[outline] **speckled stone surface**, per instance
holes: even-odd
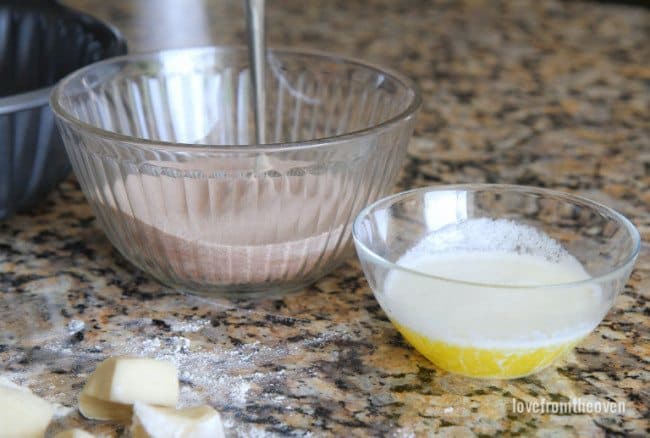
[[[561,362],[533,377],[503,382],[465,379],[437,370],[403,341],[377,305],[355,259],[299,294],[277,300],[230,302],[185,296],[164,288],[119,256],[99,229],[73,177],[33,211],[0,223],[0,365],[3,373],[51,401],[74,408],[78,392],[98,361],[112,354],[136,354],[173,359],[181,368],[183,404],[209,402],[221,411],[232,436],[294,435],[385,436],[464,436],[497,434],[552,436],[644,435],[650,433],[650,106],[650,10],[588,2],[522,1],[327,1],[270,0],[270,43],[329,50],[392,66],[419,81],[425,101],[399,188],[455,182],[501,182],[551,187],[582,194],[616,208],[635,222],[643,237],[642,251],[631,278],[602,325]],[[122,29],[135,50],[188,45],[243,42],[242,2],[159,0],[131,1],[67,0],[72,4],[110,21]],[[625,402],[625,414],[544,415],[512,412],[512,397],[527,401],[571,399]],[[99,433],[116,435],[125,427],[84,421],[73,408],[55,422],[52,431],[73,423]]]

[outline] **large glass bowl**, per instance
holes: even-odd
[[[266,80],[266,144],[256,145],[247,49],[214,47],[168,51],[121,57],[89,66],[65,78],[54,91],[51,100],[76,176],[101,225],[112,243],[127,259],[171,287],[189,292],[243,295],[284,292],[304,286],[336,267],[348,253],[352,220],[364,206],[385,194],[393,185],[404,157],[420,98],[412,82],[402,76],[371,65],[331,55],[291,50],[269,50]]]
[[[440,368],[468,376],[486,378],[513,378],[527,375],[542,369],[570,349],[597,326],[611,307],[618,292],[624,287],[640,249],[640,235],[628,220],[609,208],[580,197],[549,190],[509,185],[461,185],[413,190],[382,199],[364,209],[354,223],[353,234],[358,254],[368,282],[381,306],[395,326],[414,347]]]

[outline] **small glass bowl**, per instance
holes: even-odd
[[[521,186],[476,184],[416,189],[384,198],[365,208],[358,216],[353,227],[354,242],[365,274],[376,298],[394,325],[417,350],[439,367],[453,373],[482,378],[515,378],[534,373],[549,365],[593,330],[602,320],[628,279],[640,248],[640,236],[630,221],[611,209],[580,197],[549,190]]]
[[[95,64],[67,76],[54,90],[51,101],[75,174],[102,227],[114,246],[131,262],[173,288],[196,293],[243,296],[277,294],[303,287],[338,266],[351,251],[351,221],[364,206],[385,194],[393,185],[406,152],[420,98],[413,82],[398,74],[350,59],[324,54],[293,50],[269,50],[266,80],[266,120],[267,144],[256,144],[248,51],[244,48],[209,47],[124,56]]]

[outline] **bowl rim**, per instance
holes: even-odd
[[[600,203],[581,196],[556,190],[522,185],[477,183],[434,186],[429,186],[408,190],[384,197],[367,206],[358,214],[353,223],[352,230],[353,239],[357,247],[357,251],[361,250],[369,255],[375,262],[391,269],[402,271],[427,279],[484,288],[496,288],[515,291],[520,290],[537,290],[563,288],[572,288],[605,281],[618,276],[633,265],[640,252],[641,242],[640,234],[631,221],[615,210]],[[582,280],[567,282],[531,285],[518,285],[477,282],[462,280],[429,274],[425,272],[409,268],[390,261],[370,249],[360,237],[361,224],[370,213],[379,207],[392,205],[399,201],[423,193],[444,191],[458,191],[518,192],[524,194],[532,194],[555,197],[571,203],[578,203],[610,216],[627,230],[633,242],[633,247],[625,260],[602,274]]]
[[[8,95],[0,97],[0,115],[16,112],[42,106],[47,104],[50,98],[52,91],[60,81],[70,74],[74,73],[74,71],[67,75],[60,77],[56,83],[15,94]],[[52,2],[44,6],[44,7],[51,11],[55,11],[60,17],[70,17],[79,21],[85,21],[93,25],[101,27],[113,37],[115,43],[123,47],[125,53],[127,50],[127,41],[118,28],[111,23],[98,18],[94,16],[67,6],[57,2]],[[25,6],[35,6],[35,11],[40,11],[43,6],[35,4],[26,4]],[[110,57],[104,60],[111,59]]]
[[[412,94],[409,104],[398,114],[378,124],[362,129],[333,136],[310,140],[260,144],[238,145],[203,144],[161,141],[126,135],[103,129],[82,121],[69,113],[59,102],[64,89],[70,82],[92,70],[102,66],[126,61],[130,63],[174,53],[186,53],[247,51],[246,46],[234,45],[209,45],[193,47],[151,51],[114,57],[91,64],[67,75],[56,85],[50,97],[50,104],[56,116],[79,129],[107,140],[118,142],[121,147],[138,147],[148,150],[157,150],[183,152],[219,152],[223,153],[244,152],[248,153],[298,150],[322,147],[347,141],[356,138],[368,137],[384,131],[401,122],[413,117],[422,104],[421,92],[416,83],[408,77],[389,68],[341,55],[310,49],[278,47],[268,48],[269,52],[290,55],[309,56],[349,64],[371,70],[391,77],[404,85]]]
[[[39,88],[29,91],[17,94],[0,97],[0,115],[4,114],[11,113],[46,105],[49,97],[54,85]]]

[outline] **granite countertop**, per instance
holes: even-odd
[[[509,381],[482,381],[457,377],[438,370],[406,344],[380,310],[355,259],[297,295],[267,301],[221,301],[182,295],[163,287],[124,260],[104,237],[72,176],[34,210],[0,223],[0,359],[3,373],[51,401],[69,407],[75,406],[77,394],[98,361],[113,354],[135,354],[173,359],[180,365],[183,403],[210,402],[223,413],[230,434],[242,436],[281,434],[418,436],[434,432],[447,436],[491,435],[497,433],[588,436],[650,433],[650,81],[650,9],[595,2],[517,1],[332,1],[270,0],[270,44],[311,47],[355,56],[399,69],[418,81],[425,99],[398,188],[457,182],[501,182],[550,187],[584,195],[618,209],[636,224],[643,238],[641,253],[630,281],[601,325],[560,363],[532,377]],[[243,9],[240,1],[120,0],[66,0],[70,4],[100,16],[122,29],[133,51],[163,47],[243,42]],[[512,412],[512,397],[522,400],[584,400],[625,402],[625,413],[555,415]],[[77,424],[98,433],[121,433],[113,425],[85,422],[74,409],[54,426]]]

